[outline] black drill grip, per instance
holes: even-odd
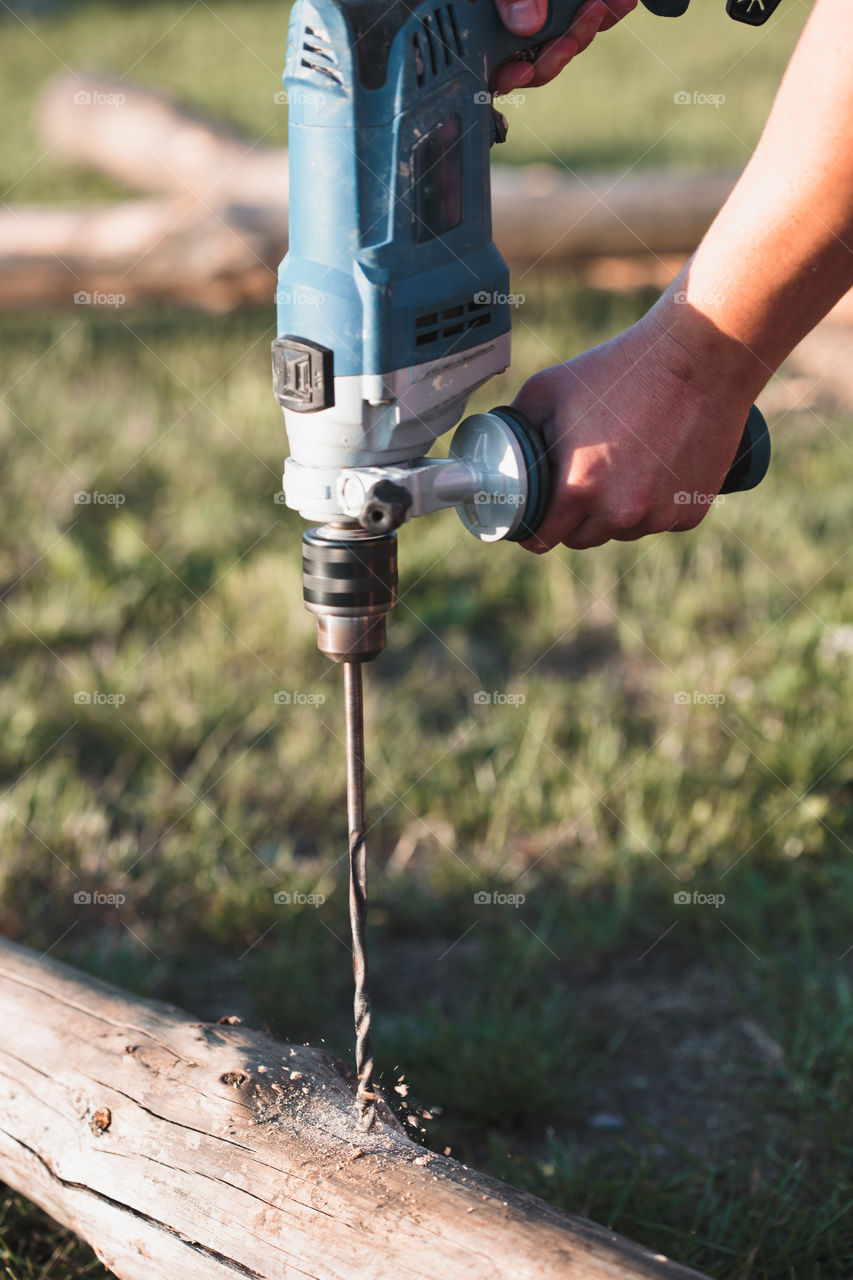
[[[720,492],[726,494],[751,490],[762,481],[768,470],[771,456],[771,445],[769,432],[764,418],[757,406],[753,405],[748,415],[744,431],[736,454]]]

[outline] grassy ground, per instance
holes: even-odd
[[[756,495],[729,498],[696,533],[533,561],[516,548],[480,548],[448,513],[401,534],[401,596],[387,651],[368,679],[371,927],[377,1058],[386,1088],[403,1072],[425,1140],[726,1280],[842,1280],[853,1268],[851,1148],[853,728],[849,483],[853,460],[844,421],[803,411],[778,420],[773,476]],[[80,312],[0,318],[2,382],[0,499],[9,531],[0,549],[2,600],[0,932],[145,994],[168,997],[208,1017],[236,1012],[294,1040],[324,1039],[345,1059],[351,1055],[340,682],[315,650],[311,621],[300,606],[299,520],[274,501],[284,438],[268,386],[269,313],[209,316]],[[71,62],[125,68],[157,31],[176,24],[132,69],[262,132],[269,107],[249,71],[270,54],[275,5],[75,6],[25,27],[4,19],[24,117],[37,80],[54,66],[41,41]],[[630,323],[650,299],[596,294],[552,273],[524,278],[512,376],[477,398],[479,408],[508,398],[525,375]],[[0,1257],[8,1280],[103,1275],[87,1252],[12,1196],[0,1204]],[[620,93],[575,129],[531,103],[568,157],[613,163],[649,123]],[[702,157],[736,162],[742,145],[723,115],[669,109],[671,161],[693,161],[689,129],[704,130]],[[14,186],[14,199],[109,193],[99,178],[64,174],[47,158]],[[801,6],[729,73],[766,94]],[[677,56],[699,91],[712,91],[710,41],[682,39]],[[635,37],[622,33],[599,73],[616,91]],[[36,161],[35,142],[9,128],[11,174]],[[696,32],[720,31],[720,52],[744,33],[697,11]],[[760,111],[747,103],[734,114],[742,137],[754,137]],[[320,907],[277,904],[276,892],[323,894]],[[125,897],[120,907],[74,901],[93,891]],[[238,33],[215,55],[222,22]]]

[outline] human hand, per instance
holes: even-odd
[[[587,0],[577,12],[565,34],[548,42],[538,55],[535,63],[523,62],[508,62],[500,69],[496,84],[496,93],[506,94],[523,87],[536,87],[549,83],[579,53],[586,49],[598,32],[609,29],[635,8],[638,0]],[[545,23],[548,9],[548,0],[495,0],[500,17],[509,31],[520,36],[535,36]]]
[[[513,404],[544,432],[551,471],[551,491],[546,516],[536,535],[521,545],[539,554],[561,543],[577,550],[598,546],[611,539],[630,541],[655,532],[691,530],[702,520],[717,496],[737,451],[754,393],[753,386],[727,382],[712,364],[685,350],[651,313],[626,332],[564,364],[544,370],[525,383]]]

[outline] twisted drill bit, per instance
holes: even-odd
[[[360,1128],[370,1130],[375,1122],[375,1093],[373,1083],[374,1064],[371,1034],[371,1009],[368,988],[368,973],[366,943],[367,880],[365,838],[365,782],[362,680],[361,663],[346,660],[343,664],[345,698],[349,864],[350,870],[349,901],[354,977],[354,1014],[356,1038],[357,1104]]]

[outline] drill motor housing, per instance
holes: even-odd
[[[283,478],[286,504],[322,526],[305,539],[305,600],[320,622],[321,648],[337,660],[365,660],[385,642],[378,619],[396,599],[396,560],[385,540],[405,520],[453,505],[470,532],[483,541],[522,540],[532,536],[544,516],[549,485],[547,455],[537,431],[518,411],[505,406],[464,420],[445,459],[426,457],[436,439],[459,422],[471,393],[510,364],[509,270],[492,238],[489,151],[506,133],[506,123],[491,103],[497,70],[510,58],[531,58],[539,46],[565,32],[583,0],[549,0],[547,20],[535,37],[512,35],[503,24],[493,0],[296,0],[291,14],[284,79],[289,110],[290,209],[289,250],[280,267],[277,288],[277,337],[272,345],[275,396],[283,408],[290,449]],[[751,487],[762,476],[770,450],[756,451],[747,431],[746,471],[736,487]],[[690,0],[642,0],[661,17],[682,14]]]

